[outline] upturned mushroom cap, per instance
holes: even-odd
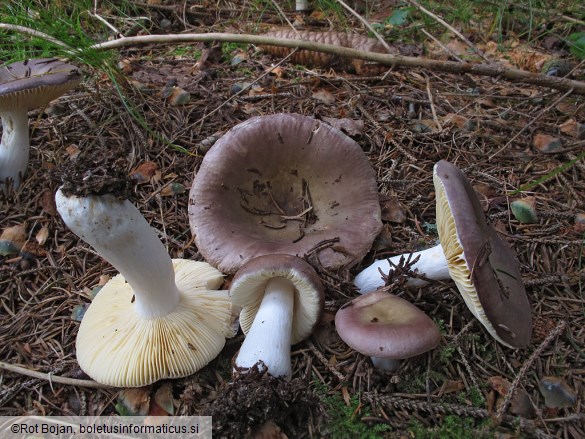
[[[294,310],[291,343],[295,345],[309,336],[320,319],[324,305],[324,294],[323,287],[315,270],[302,259],[286,254],[258,256],[243,265],[233,278],[230,288],[230,294],[234,307],[241,307],[240,320],[240,326],[246,335],[252,326],[252,325],[263,298],[266,285],[270,279],[278,277],[289,280],[294,286]]]
[[[484,325],[491,335],[506,346],[518,348],[529,344],[532,330],[532,317],[531,308],[514,254],[491,225],[487,224],[479,201],[471,185],[463,173],[451,163],[442,160],[435,165],[433,175],[436,193],[437,207],[437,223],[440,242],[446,257],[450,273],[471,312]]]
[[[53,58],[43,58],[41,59],[32,59],[13,63],[0,68],[0,111],[9,111],[17,108],[30,109],[43,106],[60,96],[80,83],[82,76],[80,71],[77,67]]]
[[[194,373],[215,358],[223,348],[230,325],[231,315],[227,291],[217,291],[223,280],[222,274],[207,263],[188,260],[174,259],[175,282],[179,291],[179,303],[175,310],[165,316],[145,319],[138,316],[135,311],[132,289],[122,275],[115,276],[100,290],[83,317],[76,340],[77,357],[80,367],[96,381],[118,387],[132,387],[143,386],[162,379],[183,377]]]
[[[440,333],[435,323],[422,311],[413,304],[397,296],[381,291],[374,291],[362,295],[344,304],[337,312],[335,318],[336,331],[348,346],[365,355],[379,358],[396,359],[405,359],[419,355],[432,349],[440,343]]]
[[[330,268],[349,267],[363,258],[382,227],[375,174],[359,145],[340,131],[311,117],[294,114],[277,114],[253,118],[234,127],[207,152],[191,188],[189,212],[191,228],[198,248],[207,261],[224,272],[233,273],[244,263],[259,255],[284,253],[302,257],[314,251],[322,266]]]

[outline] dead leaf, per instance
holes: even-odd
[[[26,242],[19,253],[23,256],[30,257],[42,257],[46,256],[46,250],[40,245],[35,242]]]
[[[453,53],[461,57],[467,55],[470,47],[459,39],[452,39],[452,40],[448,42],[445,46]]]
[[[342,387],[341,389],[344,402],[345,402],[346,406],[350,406],[351,404],[351,400],[347,387]]]
[[[0,255],[4,256],[13,255],[18,255],[20,252],[25,242],[26,238],[26,228],[24,224],[21,224],[6,228],[5,228],[0,236]]]
[[[322,120],[332,126],[344,132],[350,136],[355,136],[362,135],[364,131],[364,121],[358,119],[340,118],[336,118],[322,117]]]
[[[167,412],[162,408],[154,401],[151,401],[149,411],[147,416],[143,421],[145,425],[149,425],[154,426],[162,425],[168,423],[168,418],[169,416]]]
[[[325,104],[330,105],[334,104],[335,103],[335,99],[334,95],[330,92],[324,89],[320,89],[316,91],[312,94],[313,98]]]
[[[51,216],[56,216],[57,212],[54,195],[51,190],[45,189],[42,193],[40,199],[40,206],[44,212]]]
[[[510,401],[509,408],[510,413],[515,414],[530,419],[534,419],[536,416],[536,411],[531,401],[527,392],[521,387],[516,388]],[[496,407],[502,404],[511,387],[511,383],[503,377],[497,376],[493,376],[488,379],[488,382],[493,389],[501,396],[496,403]]]
[[[565,134],[573,138],[581,140],[585,140],[585,124],[580,123],[572,119],[570,119],[565,122],[559,126],[561,133]]]
[[[235,66],[249,59],[249,57],[248,53],[244,50],[239,48],[234,51],[234,52],[230,62],[231,66]]]
[[[379,199],[381,211],[381,216],[382,220],[400,224],[406,222],[406,215],[405,210],[396,196],[392,195],[379,195]]]
[[[72,144],[67,147],[66,148],[66,152],[68,153],[70,161],[71,160],[75,160],[78,156],[80,152],[80,150],[77,146]]]
[[[149,413],[150,403],[150,392],[151,386],[144,386],[146,387],[122,389],[118,395],[118,401],[116,405],[116,409],[118,413],[124,416],[145,416]]]
[[[173,87],[171,91],[170,96],[166,99],[170,106],[180,106],[185,105],[189,102],[191,97],[190,93],[183,89],[179,87]]]
[[[156,392],[154,398],[154,402],[159,406],[169,415],[174,415],[175,407],[172,391],[172,383],[166,382],[159,387]]]
[[[561,408],[573,406],[577,400],[577,395],[562,378],[551,376],[544,376],[539,382],[539,389],[545,400],[545,404],[547,408]]]
[[[267,71],[274,75],[279,79],[283,77],[285,73],[285,70],[280,66],[276,66],[274,67],[270,67],[266,68],[266,72]]]
[[[130,75],[133,71],[132,63],[129,59],[125,58],[118,62],[118,68],[123,71],[126,75]]]
[[[554,137],[550,135],[542,133],[537,133],[533,139],[533,144],[535,148],[539,151],[543,153],[554,153],[562,148],[562,142],[560,138]]]
[[[151,161],[147,161],[142,163],[132,170],[130,174],[130,178],[136,183],[139,184],[148,182],[155,174],[158,169],[158,164]]]
[[[103,286],[108,283],[110,279],[111,279],[109,275],[102,275],[99,277],[98,284],[99,286]]]
[[[515,67],[532,72],[540,72],[544,64],[552,58],[549,54],[541,52],[525,45],[518,45],[518,46],[510,50],[506,54],[506,56]]]
[[[49,234],[49,229],[47,225],[45,225],[38,231],[35,237],[36,240],[39,245],[44,245],[48,238]]]
[[[452,113],[450,113],[443,117],[443,125],[453,125],[464,131],[473,131],[476,127],[475,122],[460,115]]]
[[[576,112],[578,107],[574,104],[567,102],[561,102],[555,106],[556,110],[557,110],[561,113],[565,114],[570,115],[574,114]]]

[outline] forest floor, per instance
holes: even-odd
[[[0,369],[0,415],[94,415],[120,412],[120,399],[148,401],[164,393],[174,415],[213,415],[217,437],[536,437],[585,438],[583,407],[585,400],[585,159],[585,97],[578,94],[487,77],[444,73],[426,69],[385,68],[373,75],[284,61],[251,45],[194,43],[121,48],[116,54],[120,69],[117,86],[97,69],[86,68],[84,82],[47,109],[30,112],[31,154],[27,177],[18,191],[0,196],[0,231],[22,224],[24,245],[20,253],[0,257],[0,361],[54,376],[88,379],[76,362],[75,339],[80,324],[74,313],[91,302],[91,293],[117,272],[66,227],[55,209],[54,194],[59,185],[59,169],[91,150],[99,167],[100,151],[124,150],[134,184],[129,198],[156,230],[173,258],[202,259],[193,241],[188,218],[188,193],[202,160],[212,143],[235,125],[252,117],[277,113],[301,113],[335,125],[360,144],[376,174],[383,207],[384,228],[368,254],[357,266],[336,272],[319,271],[326,289],[325,313],[313,336],[292,348],[293,380],[286,384],[259,375],[250,377],[237,393],[230,386],[232,360],[244,337],[240,332],[211,363],[190,377],[157,383],[136,391],[60,384]],[[435,350],[403,362],[398,372],[377,371],[368,358],[349,348],[335,332],[334,315],[341,305],[358,295],[351,279],[375,259],[427,248],[437,243],[432,167],[442,158],[456,164],[473,184],[488,218],[516,254],[532,307],[534,327],[530,346],[515,350],[497,343],[470,313],[452,281],[436,281],[416,290],[396,286],[390,290],[424,310],[440,326],[442,341]],[[411,3],[379,0],[361,13],[386,38],[394,53],[446,61],[460,59],[474,63],[489,62],[537,72],[553,57],[570,61],[572,79],[585,81],[585,67],[565,43],[568,34],[584,28],[585,13],[558,12],[547,17],[519,8],[501,11],[501,20],[516,19],[498,27],[480,15],[448,19],[470,41],[471,46]],[[184,2],[176,9],[171,2],[129,2],[132,14],[147,16],[149,33],[217,32],[261,34],[275,27],[288,28],[285,17],[304,29],[368,34],[361,22],[335,2],[320,2],[311,16],[296,15],[290,2],[253,2]],[[547,408],[538,386],[543,377],[555,377],[576,395],[576,402],[565,408]],[[509,206],[519,198],[531,203],[538,217],[532,222],[519,222]],[[115,9],[97,11],[123,31],[132,21],[115,19]],[[187,103],[174,105],[172,92],[180,88],[191,95]],[[426,2],[436,15],[446,16],[456,11]],[[260,391],[253,378],[264,380]],[[466,2],[479,11],[480,2]]]

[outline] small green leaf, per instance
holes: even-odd
[[[530,197],[526,198],[513,201],[510,206],[514,216],[519,222],[523,224],[534,223],[538,222],[538,217],[535,208],[534,198]]]
[[[570,48],[571,53],[577,58],[582,60],[585,59],[585,32],[578,32],[572,34],[568,36],[567,41]]]
[[[386,24],[394,26],[401,26],[405,25],[408,21],[408,16],[412,8],[402,8],[394,11],[392,15],[386,20]]]

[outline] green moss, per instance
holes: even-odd
[[[442,421],[439,425],[432,427],[426,427],[421,423],[417,421],[413,422],[408,430],[412,437],[418,439],[476,439],[490,437],[481,432],[483,422],[477,422],[474,418],[466,417],[461,417],[454,415],[444,416]]]
[[[325,437],[329,437],[337,439],[375,439],[383,437],[383,433],[390,431],[390,426],[383,424],[379,424],[371,425],[360,420],[364,417],[373,415],[370,410],[361,406],[357,396],[351,396],[349,400],[349,405],[342,399],[340,392],[330,395],[328,387],[317,381],[316,386],[317,393],[326,409],[326,418],[320,433]]]

